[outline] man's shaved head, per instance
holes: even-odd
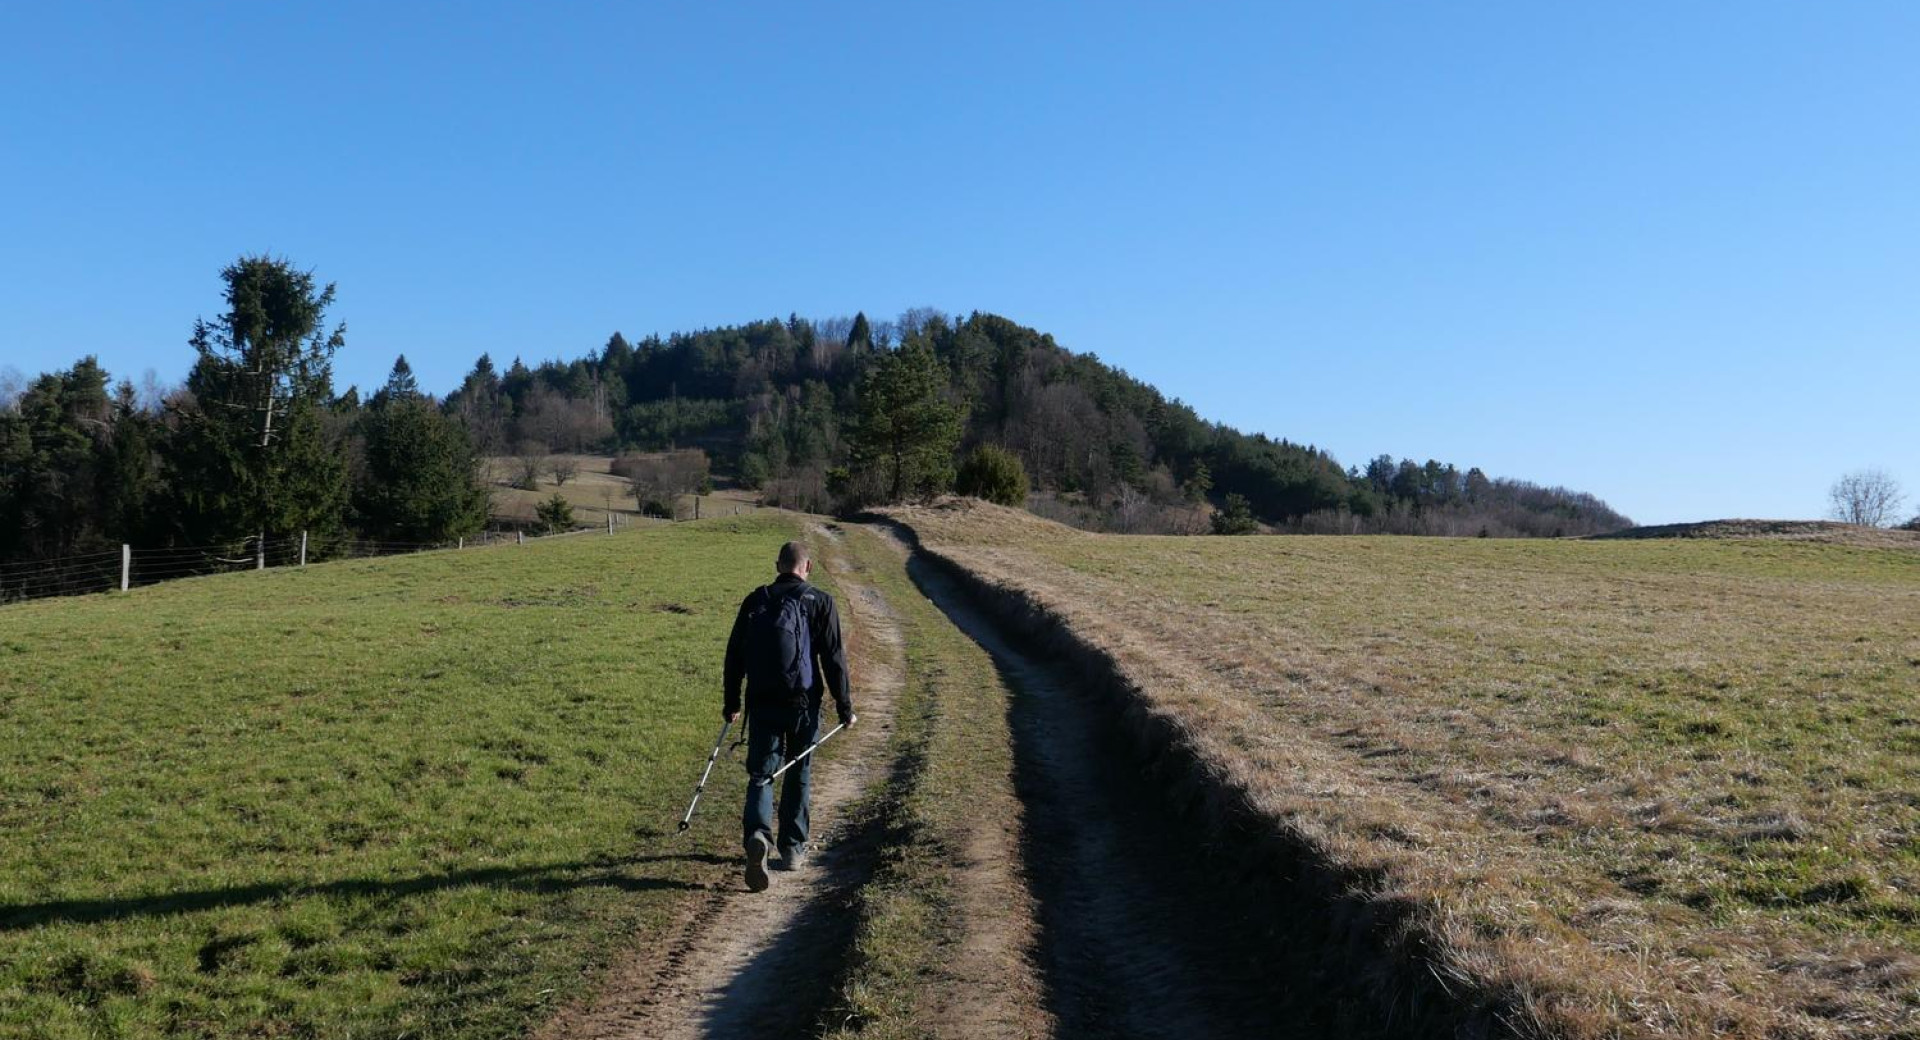
[[[810,560],[809,550],[804,542],[796,540],[785,543],[780,549],[777,561],[777,569],[782,573],[798,573]]]

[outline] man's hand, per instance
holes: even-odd
[[[851,728],[857,721],[857,713],[850,713],[839,720],[844,727]]]
[[[732,724],[739,718],[739,711],[723,711],[723,720],[728,724]]]

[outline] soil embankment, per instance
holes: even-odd
[[[1144,769],[1110,700],[1080,674],[1009,635],[951,572],[922,558],[912,566],[917,585],[953,622],[991,654],[1011,692],[1009,709],[1016,749],[1016,783],[1028,820],[1023,852],[1041,927],[1039,959],[1050,1012],[1062,1037],[1358,1037],[1388,1035],[1369,1009],[1339,995],[1341,989],[1314,957],[1302,957],[1283,921],[1291,908],[1273,904],[1263,886],[1248,883],[1235,856],[1217,847],[1223,835],[1169,808],[1163,778]]]

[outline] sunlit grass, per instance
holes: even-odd
[[[660,923],[680,892],[716,880],[736,842],[723,799],[688,839],[668,839],[717,724],[719,656],[740,594],[762,580],[792,524],[772,515],[484,549],[203,578],[116,595],[0,607],[0,1035],[42,1036],[494,1036],[512,1033],[592,983],[592,969]]]

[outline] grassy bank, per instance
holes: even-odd
[[[1239,803],[1326,865],[1374,947],[1396,950],[1513,1032],[1559,1035],[1896,1035],[1915,1026],[1919,973],[1920,806],[1911,793],[1920,747],[1910,737],[1920,710],[1920,552],[1766,541],[1524,542],[1374,538],[1165,539],[1086,536],[1000,509],[903,510],[924,542],[984,581],[1020,592],[1115,667],[1141,706]]]
[[[739,595],[764,579],[778,544],[796,533],[789,521],[768,515],[493,548],[197,579],[122,594],[0,608],[0,1021],[0,1034],[32,1036],[495,1036],[511,1034],[592,986],[596,967],[668,917],[684,891],[720,879],[737,842],[731,827],[704,827],[677,843],[668,838],[717,725],[718,661]]]

